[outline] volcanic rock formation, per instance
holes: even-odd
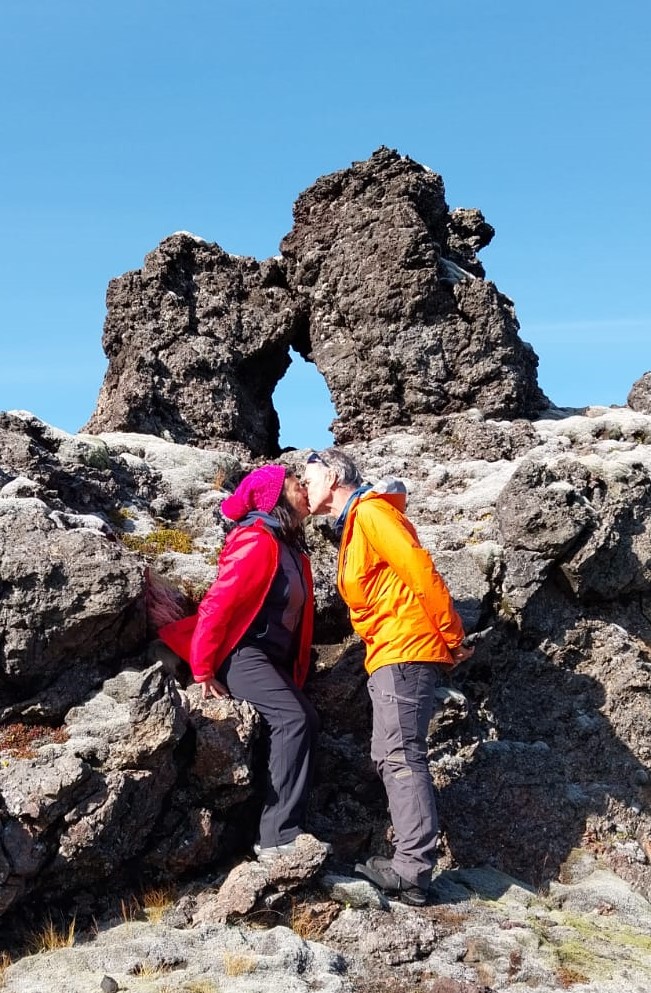
[[[435,415],[477,407],[490,417],[533,417],[549,404],[537,385],[535,353],[519,337],[513,305],[485,277],[475,253],[490,242],[494,232],[478,210],[448,210],[441,177],[399,153],[381,147],[369,160],[322,178],[296,200],[293,228],[281,243],[282,257],[261,262],[229,255],[218,246],[181,232],[172,236],[146,257],[144,267],[110,282],[103,344],[110,363],[88,431],[124,430],[158,434],[178,442],[207,446],[238,442],[256,455],[277,455],[279,426],[271,398],[290,361],[290,346],[316,365],[329,387],[338,416],[332,428],[338,442],[368,438],[394,426],[412,424],[426,431]]]
[[[536,385],[537,360],[531,348],[520,340],[513,305],[485,276],[475,253],[490,242],[494,231],[478,210],[448,210],[441,176],[383,147],[367,161],[322,178],[298,198],[294,210],[294,228],[281,244],[291,286],[306,309],[306,339],[295,346],[323,372],[339,416],[333,427],[337,442],[361,440],[396,426],[411,425],[427,431],[434,415],[477,407],[488,416],[512,418],[535,415],[549,403]]]
[[[271,401],[274,388],[290,364],[289,345],[297,330],[294,298],[287,288],[283,268],[275,259],[260,264],[254,260],[230,256],[219,248],[182,232],[167,238],[146,258],[144,268],[111,281],[107,295],[108,312],[102,341],[110,363],[88,431],[96,432],[109,429],[141,432],[166,437],[179,442],[211,445],[220,441],[240,442],[256,454],[278,454],[279,421]]]
[[[163,614],[189,612],[212,580],[226,525],[215,510],[237,476],[278,446],[278,423],[270,398],[293,346],[318,364],[337,404],[336,434],[371,483],[391,473],[407,482],[410,517],[448,584],[468,630],[487,629],[471,661],[447,673],[430,728],[428,759],[437,790],[443,837],[437,899],[450,902],[440,922],[388,901],[347,878],[356,859],[388,849],[386,799],[369,757],[370,713],[361,645],[353,638],[335,584],[336,540],[323,520],[308,524],[316,594],[316,665],[306,688],[322,719],[314,790],[306,826],[335,847],[332,867],[318,878],[330,947],[379,970],[351,984],[329,953],[308,952],[289,940],[297,992],[313,984],[344,993],[399,987],[379,971],[425,960],[422,989],[461,993],[527,982],[546,992],[596,975],[593,993],[648,989],[651,870],[651,423],[648,373],[633,386],[629,408],[588,408],[580,415],[554,409],[535,419],[546,402],[535,382],[536,356],[519,340],[512,305],[485,279],[475,253],[493,233],[478,211],[447,211],[440,177],[383,148],[368,161],[320,180],[296,202],[296,223],[279,260],[238,259],[189,235],[175,234],[147,257],[144,268],[111,283],[104,343],[111,361],[90,434],[69,435],[24,412],[0,414],[0,911],[4,924],[41,903],[74,893],[94,915],[95,902],[138,879],[164,881],[210,872],[173,910],[173,927],[211,928],[242,913],[294,914],[296,891],[321,870],[313,858],[269,872],[247,858],[264,787],[258,715],[246,704],[202,699],[184,663],[154,639]],[[186,966],[205,976],[204,931],[191,930],[183,941],[165,928],[157,951],[141,959],[140,942],[118,937],[124,976]],[[43,989],[38,955],[7,968],[0,953],[0,984],[9,990]],[[620,941],[620,974],[643,985],[599,985],[603,957]],[[89,969],[87,955],[63,949],[68,969]],[[99,939],[95,970],[108,971],[114,955]],[[224,941],[248,943],[229,925]],[[276,949],[272,939],[257,948],[262,959]]]

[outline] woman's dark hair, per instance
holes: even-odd
[[[297,513],[288,500],[283,486],[279,499],[270,513],[280,524],[280,538],[289,545],[297,548],[302,551],[306,551],[306,538],[303,523]],[[293,471],[287,469],[285,480],[296,475]]]

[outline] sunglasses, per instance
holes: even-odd
[[[316,452],[312,452],[306,459],[306,465],[312,464],[319,463],[328,468],[330,468],[329,463],[320,455]]]

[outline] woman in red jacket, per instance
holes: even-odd
[[[222,515],[238,523],[228,535],[219,559],[217,578],[202,600],[196,615],[165,626],[158,633],[163,641],[190,664],[195,681],[202,686],[202,697],[230,695],[237,700],[246,700],[257,709],[269,734],[269,759],[267,793],[254,850],[261,861],[292,852],[302,827],[309,794],[318,715],[302,691],[307,675],[313,623],[313,587],[309,559],[305,551],[303,521],[309,513],[305,488],[294,474],[279,465],[267,465],[250,472],[221,506]]]

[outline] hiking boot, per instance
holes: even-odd
[[[427,891],[400,876],[393,867],[390,859],[382,856],[372,856],[363,864],[355,864],[355,873],[363,876],[387,894],[396,894],[403,903],[414,906],[423,906],[427,903],[428,895]]]
[[[302,833],[290,842],[276,846],[262,847],[258,843],[254,844],[253,849],[258,861],[263,862],[269,862],[283,856],[291,856],[305,843],[298,840],[303,839],[313,842],[326,856],[332,854],[332,844],[321,841],[309,833]]]

